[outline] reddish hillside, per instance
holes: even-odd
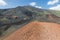
[[[57,21],[55,20],[60,21],[60,18],[53,14],[48,14],[48,19],[53,20],[54,20]]]
[[[56,18],[54,14],[49,14],[48,17],[49,19],[53,19]]]
[[[41,22],[33,21],[35,22],[31,22],[23,27],[19,29],[4,39],[5,40],[60,40],[60,24],[51,23]]]

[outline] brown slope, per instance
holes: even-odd
[[[5,40],[60,40],[60,24],[51,23],[41,22],[33,21],[35,22],[31,22],[20,29],[19,29],[4,39]]]
[[[48,14],[48,19],[53,20],[57,21],[55,20],[60,21],[60,17],[55,16],[57,15],[52,14]]]

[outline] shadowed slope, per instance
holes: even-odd
[[[5,40],[60,40],[60,24],[53,23],[49,23],[43,22],[33,21],[35,22],[31,22],[20,29],[19,29],[4,39]]]

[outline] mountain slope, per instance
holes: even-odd
[[[10,33],[11,33],[19,28],[24,27],[22,26],[30,22],[31,21],[35,21],[35,20],[43,22],[49,22],[56,23],[60,24],[60,11],[48,10],[44,9],[40,9],[30,6],[19,6],[15,8],[4,9],[0,9],[0,34],[1,32],[0,36],[4,35],[4,36]],[[12,31],[12,29],[13,29],[13,30]]]
[[[59,32],[60,28],[60,25],[55,23],[49,23],[45,22],[33,21],[35,22],[31,22],[24,26],[20,29],[17,30],[13,33],[5,38],[4,40],[60,40],[60,30]]]

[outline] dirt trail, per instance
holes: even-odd
[[[5,40],[60,40],[60,24],[52,23],[43,22],[33,21],[35,22],[31,22],[26,25],[23,27],[19,29],[4,39]]]

